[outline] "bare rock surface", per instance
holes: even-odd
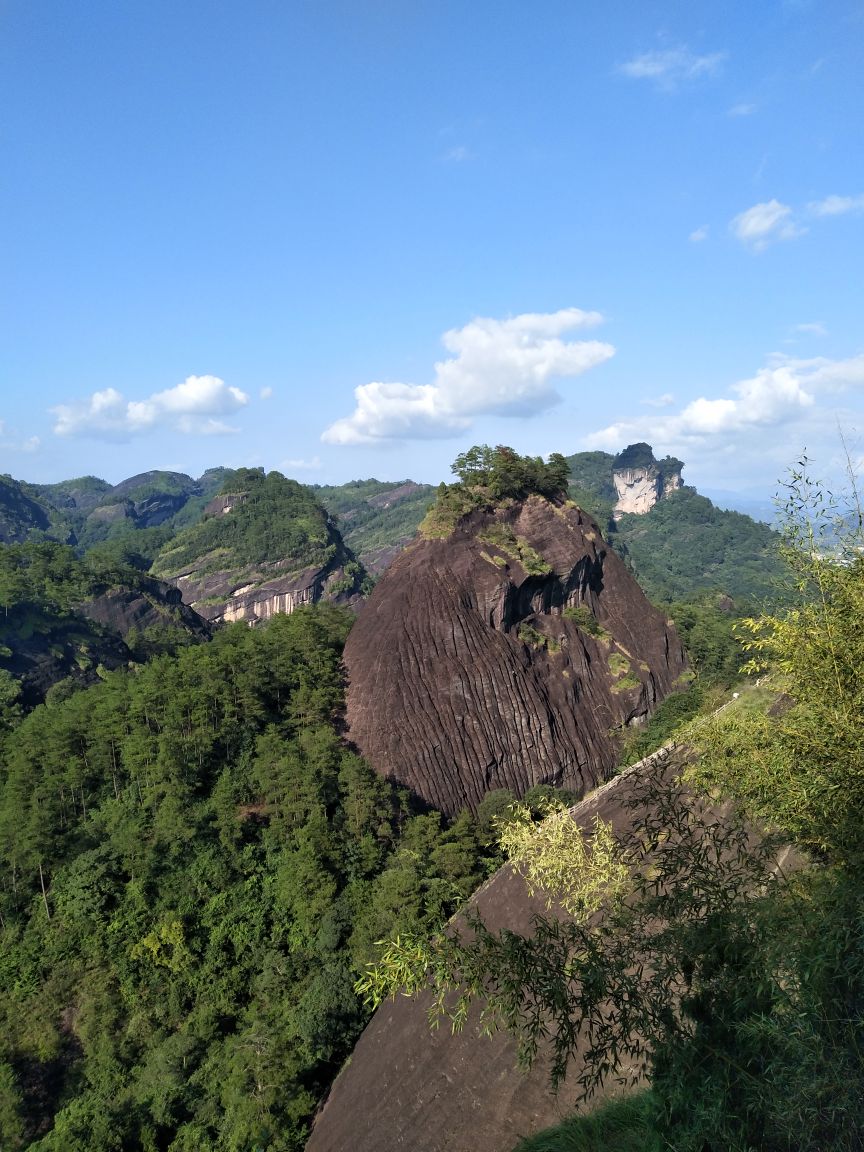
[[[535,784],[547,783],[581,792],[604,780],[616,762],[616,731],[645,717],[672,690],[685,665],[681,641],[662,613],[650,604],[620,559],[607,547],[594,520],[572,504],[533,496],[465,516],[446,539],[418,539],[396,559],[377,585],[349,635],[345,650],[348,734],[377,771],[404,784],[446,814],[476,808],[487,791],[508,787],[520,795]]]

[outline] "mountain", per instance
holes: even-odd
[[[691,487],[685,486],[668,494],[643,515],[629,513],[621,515],[610,531],[609,538],[613,547],[623,555],[648,596],[657,603],[693,600],[708,592],[723,592],[742,604],[757,604],[776,597],[783,571],[779,550],[780,537],[766,525],[738,512],[721,510]]]
[[[339,486],[314,486],[315,495],[336,519],[346,544],[352,549],[368,572],[379,575],[412,539],[419,524],[435,497],[435,487],[407,480],[390,483],[369,479],[353,481]]]
[[[52,688],[64,681],[69,690],[95,682],[104,672],[148,659],[152,655],[210,638],[210,630],[206,622],[182,602],[178,590],[134,569],[96,567],[77,558],[70,547],[50,541],[8,545],[0,550],[0,670],[20,682],[21,702],[27,710],[43,700]]]
[[[0,543],[18,543],[24,541],[34,530],[42,535],[52,527],[46,509],[24,491],[21,484],[8,475],[1,475],[0,480]]]
[[[449,814],[476,809],[487,792],[507,787],[520,795],[536,784],[551,784],[581,792],[603,779],[616,763],[616,731],[642,720],[675,686],[685,667],[681,641],[664,616],[647,599],[618,556],[605,544],[595,521],[568,500],[535,494],[486,500],[483,488],[455,485],[444,491],[422,525],[419,538],[398,557],[377,584],[349,636],[344,655],[348,676],[347,718],[350,737],[377,771],[408,786],[433,806]]]
[[[253,623],[322,599],[349,604],[360,597],[366,572],[346,546],[326,510],[309,489],[275,471],[265,475],[263,470],[241,469],[228,475],[219,493],[205,506],[203,519],[174,535],[159,552],[152,566],[152,573],[176,585],[182,591],[183,600],[213,622],[243,620]]]

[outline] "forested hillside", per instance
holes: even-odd
[[[437,925],[484,877],[491,858],[481,849],[475,824],[462,816],[448,828],[437,813],[419,813],[406,794],[382,780],[343,746],[337,730],[342,701],[340,654],[350,618],[338,609],[323,606],[276,618],[260,630],[238,625],[222,630],[211,643],[155,658],[137,672],[115,671],[95,686],[34,710],[23,722],[9,715],[0,760],[0,1147],[76,1152],[116,1149],[301,1149],[307,1120],[366,1018],[352,985],[381,935]]]
[[[338,486],[314,486],[315,493],[327,510],[336,518],[345,541],[368,571],[380,573],[400,550],[412,539],[435,494],[435,487],[408,480],[391,483],[370,479],[354,481]]]

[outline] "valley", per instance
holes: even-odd
[[[857,832],[836,826],[829,807],[783,809],[761,782],[730,775],[724,748],[778,747],[800,706],[815,724],[823,697],[805,700],[791,663],[766,696],[742,683],[735,627],[787,644],[778,538],[764,526],[719,509],[681,483],[681,461],[656,461],[648,444],[621,453],[533,458],[482,445],[457,458],[451,485],[359,481],[339,489],[311,489],[272,471],[211,469],[199,479],[154,471],[115,486],[90,478],[42,487],[3,478],[0,561],[0,929],[4,941],[0,1003],[0,1135],[9,1149],[304,1149],[459,1148],[511,1152],[519,1137],[580,1106],[593,1067],[600,1087],[629,1076],[674,1101],[668,1068],[698,1070],[691,1055],[707,1035],[689,1008],[655,1028],[656,1000],[694,980],[723,1019],[727,1044],[744,1043],[721,1004],[754,964],[773,965],[785,931],[774,927],[744,967],[711,951],[721,938],[752,941],[799,896],[773,887],[746,909],[723,893],[749,893],[766,860],[751,831],[738,832],[729,802],[700,808],[700,788],[736,796],[757,821],[778,818],[785,838],[834,861],[824,915],[852,898],[842,869],[856,867]],[[609,905],[588,927],[531,893],[502,846],[509,821],[524,820],[540,842],[557,804],[589,844],[601,821],[636,878],[632,905]],[[628,1024],[613,986],[579,1001],[574,958],[600,945],[627,998],[650,1014]],[[426,1008],[466,970],[476,972],[458,1035],[426,1033]],[[565,947],[565,983],[544,984],[518,950],[540,948]],[[856,568],[834,568],[823,611],[846,596],[845,629],[857,618]],[[661,984],[641,984],[610,958],[647,954]],[[619,1033],[579,1035],[579,1012],[597,1028],[609,996]],[[543,1036],[529,1072],[518,1066],[528,1019]],[[505,1026],[491,1042],[480,1034],[478,996]],[[406,983],[421,999],[372,1007]],[[773,587],[776,616],[747,624]],[[650,754],[668,739],[687,739],[671,761]],[[671,857],[655,850],[684,826]],[[832,1051],[839,1062],[851,1060],[846,1037]],[[668,915],[660,901],[679,901],[683,919]],[[737,707],[716,712],[734,684]],[[772,998],[743,1013],[776,1012]],[[571,1069],[558,1096],[548,1085]],[[660,870],[662,887],[638,886]],[[711,1068],[705,1083],[725,1097]]]

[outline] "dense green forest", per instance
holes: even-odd
[[[694,598],[705,592],[720,591],[751,605],[757,605],[776,595],[783,569],[779,548],[779,537],[767,526],[740,513],[719,509],[692,488],[684,487],[670,494],[644,515],[624,514],[609,533],[610,543],[624,555],[649,598],[659,603]]]
[[[90,1152],[112,1149],[302,1149],[308,1118],[367,1017],[352,985],[382,934],[438,925],[499,861],[482,813],[478,825],[463,815],[448,828],[438,813],[418,811],[405,793],[383,781],[343,746],[336,727],[342,704],[340,653],[351,617],[321,605],[251,630],[241,624],[221,630],[211,643],[164,656],[36,710],[6,730],[0,764],[0,1147]]]
[[[313,491],[331,515],[336,519],[343,538],[364,566],[374,563],[377,553],[387,549],[396,548],[411,540],[435,495],[434,486],[415,483],[409,480],[390,483],[369,479],[354,481],[338,486],[314,486]]]
[[[336,547],[327,513],[308,488],[273,471],[267,474],[255,469],[241,469],[229,475],[218,495],[232,500],[232,512],[226,516],[209,516],[175,535],[159,554],[153,566],[155,574],[177,571],[188,564],[200,561],[220,567],[280,562],[290,569],[323,565],[335,553]]]

